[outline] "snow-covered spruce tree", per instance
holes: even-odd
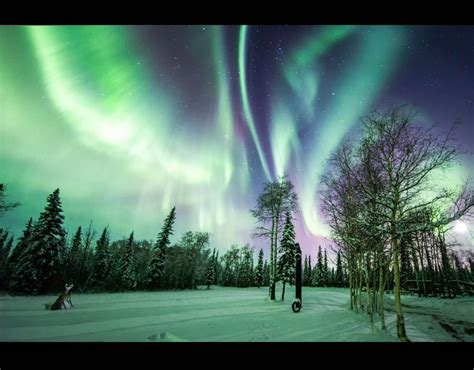
[[[5,196],[6,190],[6,185],[2,183],[0,183],[0,217],[3,217],[4,213],[11,210],[21,205],[17,202],[11,203],[6,203],[5,198],[7,197]]]
[[[109,240],[110,238],[108,229],[105,227],[100,237],[96,243],[96,247],[93,270],[93,274],[91,280],[91,286],[100,289],[104,289],[108,275],[109,271]]]
[[[11,250],[13,243],[13,237],[7,230],[1,229],[0,230],[0,261],[2,261],[6,262],[11,251]]]
[[[329,273],[327,257],[327,252],[325,248],[324,252],[324,256],[323,271],[323,286],[328,286],[329,284],[329,277],[330,277]]]
[[[120,278],[119,289],[125,291],[134,289],[136,286],[136,275],[134,269],[133,253],[134,235],[133,230],[128,240],[123,249],[121,260],[119,266],[119,270],[122,274]]]
[[[338,287],[343,287],[344,285],[344,280],[342,264],[341,255],[340,251],[338,251],[337,254],[336,268],[335,277],[335,286]]]
[[[308,282],[308,286],[312,286],[313,285],[312,281],[313,275],[313,269],[311,259],[311,255],[309,255],[308,258]]]
[[[268,263],[265,259],[263,270],[263,286],[268,286],[269,284],[269,270]],[[473,275],[474,277],[474,274],[472,274]]]
[[[309,275],[308,272],[308,262],[307,255],[305,255],[304,259],[303,270],[303,274],[302,285],[304,286],[308,286]]]
[[[4,269],[8,256],[9,252],[7,249],[8,240],[7,240],[9,235],[9,231],[2,228],[0,228],[0,268]]]
[[[264,281],[264,255],[262,247],[259,252],[257,266],[255,272],[255,283],[258,288],[259,288],[263,285]]]
[[[9,232],[6,230],[0,229],[0,290],[3,290],[7,288],[9,284],[9,280],[8,271],[10,270],[8,264],[8,259],[13,243],[13,235],[8,238]]]
[[[207,289],[209,290],[214,281],[215,265],[215,248],[211,257],[212,258],[209,258],[207,267],[205,281],[205,285],[207,285]]]
[[[213,284],[215,285],[219,285],[219,281],[220,267],[221,267],[219,261],[218,256],[219,258],[219,252],[217,251],[215,256],[214,259],[214,279]]]
[[[163,227],[158,235],[157,240],[152,251],[152,256],[147,269],[148,280],[148,284],[149,289],[156,289],[160,288],[160,280],[163,274],[165,265],[166,251],[170,244],[170,236],[173,235],[173,226],[176,215],[174,206],[164,221]]]
[[[8,243],[9,231],[2,228],[0,228],[0,261],[4,259],[6,260],[8,256],[9,252],[10,251],[7,251],[6,247]]]
[[[283,283],[282,295],[281,300],[284,301],[285,289],[286,282],[292,286],[295,282],[295,263],[296,253],[295,238],[294,225],[293,227],[291,212],[287,210],[286,214],[285,227],[284,225],[283,237],[280,243],[280,257],[278,261],[277,269],[279,278]]]
[[[325,286],[324,285],[324,264],[321,246],[318,247],[317,261],[315,267],[313,271],[313,285],[319,287]]]
[[[6,242],[4,248],[4,255],[3,257],[5,261],[7,260],[12,250],[13,242],[14,238],[12,234]]]
[[[18,263],[21,257],[24,253],[28,246],[30,242],[31,235],[33,226],[33,222],[32,218],[30,218],[24,230],[15,247],[12,251],[8,259],[8,272],[9,290],[16,291],[17,279]]]
[[[62,212],[59,188],[47,197],[47,204],[44,210],[40,215],[36,224],[34,225],[29,245],[20,259],[18,273],[18,287],[20,291],[33,294],[40,293],[55,292],[64,285],[64,279],[60,276],[60,272],[64,239],[65,232],[62,227],[64,218]]]

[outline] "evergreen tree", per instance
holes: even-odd
[[[269,278],[270,280],[269,272],[270,274],[269,269],[267,261],[265,259],[263,270],[263,286],[268,286],[269,284]]]
[[[218,256],[219,258],[219,252],[217,251],[214,261],[214,280],[213,284],[218,286],[219,282],[220,266]]]
[[[8,286],[8,270],[9,272],[8,263],[8,259],[13,242],[13,235],[8,239],[9,232],[0,228],[0,290],[6,289]]]
[[[307,286],[308,284],[308,261],[307,256],[306,254],[304,258],[303,269],[303,275],[302,284],[303,286]]]
[[[9,236],[11,237],[6,241],[4,246],[3,249],[3,259],[6,261],[9,257],[10,254],[12,250],[13,242],[14,239],[13,236]]]
[[[121,290],[133,290],[136,286],[136,275],[134,269],[133,253],[134,237],[134,232],[132,231],[128,240],[124,247],[119,269],[122,273],[119,286]]]
[[[281,254],[277,266],[277,273],[280,280],[282,280],[283,284],[282,296],[281,300],[284,301],[285,287],[286,282],[293,286],[295,279],[295,261],[296,255],[295,234],[290,211],[286,211],[286,219],[283,233],[283,237],[280,243],[279,251]]]
[[[0,228],[0,249],[1,247],[0,252],[3,256],[3,248],[4,246],[8,237],[9,233],[8,231],[3,229],[4,228]]]
[[[264,259],[263,261],[264,256],[263,249],[260,249],[258,257],[258,261],[256,270],[255,275],[255,283],[259,289],[263,284],[264,282]]]
[[[170,236],[173,235],[173,225],[176,217],[175,210],[174,206],[164,221],[164,224],[158,236],[154,247],[152,253],[152,257],[148,266],[147,272],[148,278],[148,287],[151,289],[158,289],[160,286],[160,280],[163,274],[165,265],[166,251],[170,244]]]
[[[313,271],[311,259],[311,255],[309,255],[308,258],[308,286],[312,286],[313,285],[312,280],[313,275]]]
[[[13,241],[12,235],[8,240],[9,234],[8,230],[0,229],[0,266],[4,266],[3,265],[7,260],[10,253],[11,248]]]
[[[328,266],[327,255],[326,248],[324,251],[324,255],[323,272],[323,286],[328,286],[329,280],[329,271]]]
[[[94,261],[92,280],[92,285],[99,288],[104,288],[105,286],[109,271],[109,232],[106,226],[103,231],[100,237],[96,243],[96,249]]]
[[[10,290],[15,291],[18,282],[17,279],[18,263],[21,257],[22,257],[30,242],[31,235],[33,226],[33,222],[32,218],[30,218],[16,246],[11,253],[8,259],[8,268],[9,286]]]
[[[0,217],[4,217],[3,216],[6,212],[19,206],[21,204],[17,202],[11,203],[6,203],[5,199],[6,185],[2,183],[0,183]]]
[[[62,227],[64,218],[62,213],[61,202],[59,194],[59,188],[47,197],[47,204],[44,210],[40,215],[37,222],[33,228],[31,237],[31,241],[29,245],[19,262],[18,277],[18,288],[22,291],[28,293],[44,293],[58,290],[65,284],[60,275],[64,239],[65,232]]]
[[[331,286],[335,286],[335,271],[333,266],[331,269],[330,280],[328,285]]]
[[[319,246],[318,250],[317,261],[315,267],[313,271],[313,285],[319,287],[325,286],[324,285],[324,264],[321,246]]]
[[[336,270],[335,277],[335,286],[339,287],[343,287],[344,285],[344,280],[342,264],[341,255],[340,251],[338,251],[337,256]]]
[[[215,263],[215,248],[213,251],[212,257],[209,259],[206,273],[205,284],[206,285],[208,290],[210,289],[210,285],[212,285],[214,281]]]

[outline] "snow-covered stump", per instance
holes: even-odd
[[[73,307],[73,305],[71,299],[71,291],[74,285],[73,284],[69,285],[66,284],[64,290],[60,294],[56,300],[52,305],[46,305],[46,309],[53,310],[68,309],[72,307]]]

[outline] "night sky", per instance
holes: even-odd
[[[0,27],[0,180],[8,185],[7,200],[22,202],[22,206],[10,212],[0,221],[18,237],[30,216],[37,218],[45,204],[47,195],[59,186],[65,214],[65,226],[71,235],[79,225],[86,227],[91,220],[98,231],[109,225],[113,238],[126,237],[133,229],[137,239],[155,239],[165,216],[176,204],[177,218],[173,242],[185,231],[210,231],[211,246],[225,252],[233,243],[263,246],[263,242],[250,239],[254,221],[249,212],[265,182],[287,172],[299,196],[301,212],[296,215],[296,235],[305,253],[315,254],[317,245],[329,246],[329,231],[318,210],[318,185],[327,158],[347,135],[354,135],[359,126],[361,117],[373,110],[406,103],[417,107],[420,124],[437,124],[444,130],[457,120],[464,122],[457,132],[459,144],[470,150],[474,137],[474,27],[468,26],[192,26],[116,26]],[[448,172],[433,177],[440,185],[457,186],[474,171],[472,155]],[[473,247],[473,223],[467,223],[468,229],[457,227],[454,232],[464,246]]]

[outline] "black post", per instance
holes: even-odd
[[[302,303],[302,269],[301,254],[301,250],[299,244],[300,243],[296,243],[296,275],[295,288],[296,294],[295,298],[300,300]]]
[[[299,312],[301,308],[302,304],[302,276],[301,249],[298,242],[297,244],[296,242],[296,260],[295,293],[295,300],[292,305],[292,308],[294,312]]]

